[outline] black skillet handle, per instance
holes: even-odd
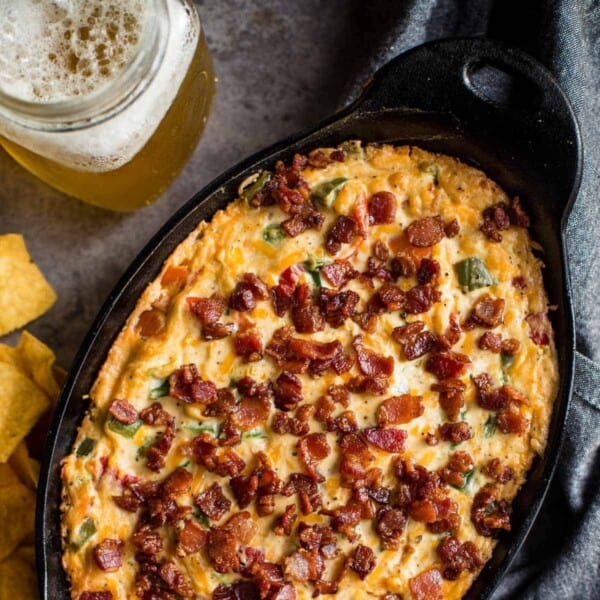
[[[361,111],[409,108],[454,116],[460,127],[466,127],[498,141],[505,147],[518,149],[519,153],[528,155],[564,199],[564,209],[577,187],[581,163],[581,142],[577,122],[568,99],[548,70],[528,55],[520,51],[483,38],[459,38],[430,42],[405,53],[388,63],[376,73],[361,102]]]

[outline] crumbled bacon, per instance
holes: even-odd
[[[244,396],[237,405],[235,411],[231,414],[230,418],[233,425],[243,431],[247,431],[266,424],[270,413],[271,403],[268,396]]]
[[[390,397],[382,402],[377,409],[377,421],[380,426],[404,424],[420,416],[424,413],[424,408],[422,402],[422,396],[415,396],[407,394]]]
[[[180,531],[178,537],[178,541],[176,549],[177,555],[182,557],[197,553],[206,545],[208,538],[208,531],[202,528],[196,523],[194,521],[188,520]]]
[[[529,427],[530,423],[529,419],[512,410],[502,410],[497,417],[497,425],[501,432],[508,434],[522,435],[526,433]]]
[[[113,572],[118,570],[122,564],[122,558],[124,543],[118,539],[105,539],[93,548],[93,556],[97,566],[103,571],[108,572]]]
[[[177,496],[185,494],[189,492],[191,487],[192,479],[191,473],[182,467],[178,467],[163,481],[161,491],[164,496]]]
[[[417,576],[409,579],[409,588],[415,600],[443,600],[442,581],[442,576],[440,572],[436,567],[428,570],[420,572]]]
[[[333,531],[344,534],[351,542],[356,540],[358,535],[354,528],[361,521],[361,511],[360,506],[352,502],[345,506],[341,506],[332,510],[321,510],[322,513],[331,517],[330,524]]]
[[[187,297],[186,301],[190,310],[198,319],[202,325],[213,325],[220,319],[225,309],[226,303],[225,298],[217,294],[215,294],[209,298],[191,297]]]
[[[302,390],[302,385],[300,379],[294,374],[284,370],[278,377],[274,384],[275,406],[281,410],[287,411],[294,410],[303,399]]]
[[[371,427],[363,430],[363,434],[365,438],[369,443],[378,448],[387,452],[398,453],[403,452],[408,433],[404,430],[389,428]]]
[[[211,519],[215,520],[219,520],[224,514],[230,510],[231,506],[231,502],[223,493],[221,486],[216,481],[212,485],[202,492],[196,497],[195,501],[205,515]]]
[[[192,440],[191,445],[192,454],[196,462],[202,465],[209,470],[223,476],[233,477],[239,474],[245,466],[245,461],[229,448],[217,449],[217,440],[209,434],[204,432]]]
[[[444,236],[444,224],[441,217],[439,215],[432,217],[425,217],[412,222],[405,230],[407,238],[411,245],[418,247],[430,247],[441,241]]]
[[[328,418],[326,421],[326,425],[327,431],[335,431],[341,433],[351,433],[357,431],[358,426],[355,414],[351,411],[348,410],[343,412],[334,418]]]
[[[513,356],[517,354],[520,349],[520,343],[518,339],[512,338],[505,338],[501,343],[501,349],[502,353],[509,356]]]
[[[425,364],[425,370],[431,373],[441,380],[451,378],[455,378],[465,373],[467,367],[471,364],[471,360],[464,354],[449,351],[442,353],[437,353],[430,355]]]
[[[326,479],[321,475],[317,469],[317,463],[325,459],[330,453],[331,449],[327,441],[326,435],[322,433],[312,433],[298,440],[297,446],[298,454],[309,476],[318,482],[322,482]]]
[[[348,260],[337,260],[327,264],[322,267],[321,272],[330,283],[337,289],[343,288],[350,280],[355,278],[360,274],[352,265]]]
[[[523,290],[527,288],[527,281],[525,277],[521,276],[515,276],[512,280],[512,286],[519,290]]]
[[[387,268],[385,262],[372,257],[367,258],[367,267],[362,276],[368,280],[371,279],[378,279],[384,282],[390,282],[394,279],[391,270]],[[373,285],[371,281],[370,285]]]
[[[173,422],[173,417],[162,406],[159,402],[154,402],[152,405],[142,410],[139,416],[146,425],[153,426],[163,426]]]
[[[285,496],[290,496],[293,494],[298,494],[300,501],[300,507],[303,514],[307,515],[317,511],[321,505],[322,500],[318,484],[311,478],[306,475],[299,473],[292,473],[281,492]]]
[[[483,536],[491,537],[503,530],[510,531],[510,505],[508,501],[500,498],[498,486],[492,484],[486,484],[478,491],[473,500],[471,511],[471,519],[478,533]]]
[[[443,335],[438,335],[437,343],[439,350],[444,351],[448,350],[459,341],[462,332],[456,313],[451,313],[448,327]]]
[[[393,508],[389,506],[383,506],[377,512],[377,516],[376,531],[380,538],[385,549],[396,550],[399,546],[399,540],[408,520],[406,512],[399,508]]]
[[[499,483],[506,483],[514,478],[514,471],[508,466],[504,466],[499,458],[492,458],[486,465],[483,470],[484,473]]]
[[[228,323],[226,324],[219,322],[213,324],[207,325],[202,326],[202,333],[205,340],[216,340],[224,338],[231,335],[235,329],[235,325],[232,323]]]
[[[421,321],[415,321],[403,326],[394,328],[392,332],[392,336],[400,345],[404,357],[408,360],[414,360],[426,354],[435,348],[437,344],[437,337],[432,331],[423,331],[425,324]]]
[[[354,338],[352,344],[357,356],[359,368],[362,374],[368,377],[373,377],[384,376],[388,377],[393,373],[394,363],[393,357],[380,356],[372,350],[364,347],[362,336],[359,335]]]
[[[126,400],[114,399],[109,408],[109,413],[119,422],[126,425],[131,425],[139,419],[138,411]]]
[[[411,277],[416,274],[417,268],[417,263],[414,258],[407,253],[403,252],[398,252],[391,262],[391,271],[393,276],[397,278],[402,277]]]
[[[353,218],[345,215],[340,215],[327,236],[326,247],[329,254],[335,255],[341,250],[342,244],[352,243],[359,234],[359,229],[357,221]]]
[[[349,565],[350,569],[356,572],[361,579],[365,579],[368,574],[373,570],[376,564],[375,556],[373,550],[365,545],[359,544],[355,549]]]
[[[474,462],[472,456],[468,453],[464,451],[459,451],[450,455],[450,457],[447,464],[439,470],[440,478],[446,483],[458,487],[462,487],[465,482],[465,474],[472,470],[474,466]]]
[[[502,349],[502,339],[500,335],[487,330],[478,340],[478,347],[483,350],[488,350],[494,353],[500,353]]]
[[[79,600],[113,600],[113,596],[112,592],[108,591],[98,591],[92,592],[88,591],[84,591],[79,595]]]
[[[163,541],[160,535],[157,531],[153,531],[148,524],[143,524],[138,527],[133,534],[132,541],[139,553],[149,557],[154,557],[163,551]]]
[[[166,561],[161,566],[159,570],[159,574],[161,578],[166,584],[171,591],[184,598],[191,598],[194,594],[193,586],[188,576],[179,570],[173,561]]]
[[[394,222],[396,211],[396,199],[393,193],[385,191],[374,193],[368,200],[368,205],[369,225],[389,224]]]
[[[357,393],[367,393],[377,395],[381,395],[385,394],[389,386],[389,379],[384,376],[367,376],[363,377],[356,377],[351,379],[347,384],[348,389],[352,392]]]
[[[202,379],[199,374],[195,364],[189,364],[181,367],[173,372],[169,378],[169,395],[188,404],[196,403],[211,404],[217,400],[217,389],[214,383]]]
[[[298,516],[297,514],[296,505],[294,503],[286,505],[284,512],[283,512],[277,520],[274,529],[275,534],[281,536],[287,536],[291,535],[293,525]]]
[[[325,564],[321,555],[315,551],[308,551],[301,548],[284,559],[284,569],[286,576],[298,581],[303,582],[316,581],[320,579],[324,572],[325,568]]]
[[[455,218],[446,223],[444,226],[444,230],[446,237],[451,238],[456,237],[460,231],[460,225],[457,219]]]
[[[417,271],[417,280],[420,285],[435,283],[441,272],[440,264],[435,260],[426,257],[422,259]]]
[[[236,403],[236,399],[232,390],[228,388],[219,388],[217,391],[217,400],[216,402],[205,407],[203,411],[203,415],[209,417],[224,417],[230,414],[234,410]]]
[[[472,378],[478,392],[477,395],[477,399],[479,406],[488,410],[500,410],[506,407],[507,405],[506,397],[501,395],[498,390],[494,387],[492,379],[488,373],[481,373]]]
[[[454,444],[457,444],[472,438],[472,433],[470,425],[464,421],[458,421],[460,422],[448,423],[443,423],[439,428],[439,432],[440,436],[444,441],[448,441]]]
[[[336,340],[329,342],[320,342],[313,340],[309,340],[298,338],[290,338],[288,347],[291,354],[300,359],[307,359],[310,361],[325,361],[332,360],[342,351],[342,346],[340,342]]]
[[[473,542],[469,541],[462,543],[454,536],[449,536],[440,543],[437,548],[437,553],[444,564],[444,568],[443,575],[445,579],[452,580],[456,580],[463,571],[467,570],[473,572],[484,564],[477,547]]]
[[[360,487],[366,476],[368,468],[375,458],[369,449],[366,443],[359,434],[355,433],[344,434],[339,443],[341,451],[340,473],[342,485],[349,488]]]
[[[256,583],[252,581],[239,580],[230,585],[220,584],[214,589],[212,596],[212,600],[260,600],[260,595]]]
[[[241,571],[241,566],[239,549],[241,545],[247,545],[255,535],[257,527],[250,513],[246,511],[233,514],[223,526],[210,528],[208,538],[207,549],[209,558],[214,569],[219,573],[236,572]]]
[[[474,304],[464,326],[470,328],[477,326],[490,329],[496,327],[504,322],[504,313],[505,301],[501,298],[492,298],[489,294],[485,293],[480,296]]]
[[[158,472],[164,467],[166,458],[171,448],[176,435],[176,429],[174,423],[174,419],[172,419],[163,432],[158,434],[156,441],[145,450],[146,461],[146,465],[151,471]]]
[[[313,301],[310,287],[306,284],[302,284],[297,286],[292,297],[291,311],[292,321],[297,332],[302,333],[313,333],[320,331],[324,328],[324,319],[317,305]]]
[[[381,240],[376,240],[373,246],[373,255],[379,260],[384,262],[388,260],[390,255],[390,251],[386,243]]]
[[[255,362],[261,359],[263,355],[263,346],[261,338],[256,328],[251,328],[243,332],[239,332],[233,337],[234,347],[236,354],[244,358],[246,362]]]
[[[404,307],[406,295],[399,287],[389,283],[384,283],[370,300],[367,308],[369,312],[375,313],[379,313],[387,311],[389,312],[402,309]]]
[[[487,208],[483,212],[483,222],[480,229],[488,239],[493,242],[498,243],[502,241],[502,235],[499,231],[507,230],[510,225],[510,219],[507,211],[508,207],[505,203],[498,203]]]
[[[448,417],[452,422],[458,418],[460,410],[464,405],[464,392],[467,386],[460,379],[454,378],[446,378],[432,385],[431,388],[434,391],[439,392],[439,401],[440,405]]]
[[[317,304],[322,315],[327,323],[332,327],[336,328],[342,326],[347,318],[352,317],[355,311],[355,308],[360,299],[357,293],[353,291],[346,291],[337,293],[333,290],[325,288],[321,288],[318,293],[318,297]]]
[[[404,307],[404,311],[409,314],[420,314],[429,311],[433,304],[440,301],[441,297],[441,293],[434,287],[430,284],[419,285],[412,288],[406,292]]]
[[[516,196],[511,199],[509,210],[510,223],[515,226],[526,228],[528,228],[530,224],[530,221],[528,216],[525,212],[521,205],[519,196]]]
[[[549,345],[552,333],[551,325],[546,312],[538,312],[540,313],[530,314],[525,319],[530,327],[529,336],[536,345]]]

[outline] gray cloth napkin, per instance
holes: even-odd
[[[484,35],[518,46],[536,57],[552,71],[571,100],[581,127],[584,145],[584,168],[581,189],[568,224],[568,255],[575,298],[577,347],[573,403],[568,417],[566,441],[552,485],[537,521],[511,570],[494,595],[494,599],[600,600],[600,364],[600,311],[596,300],[600,297],[600,236],[595,227],[600,221],[600,28],[600,2],[595,0],[419,0],[373,1],[356,6],[356,16],[360,18],[362,42],[353,48],[356,77],[348,84],[342,99],[343,104],[358,94],[360,84],[378,67],[400,53],[424,42],[444,37],[466,35]]]

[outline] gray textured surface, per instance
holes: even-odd
[[[215,0],[198,3],[219,79],[217,95],[207,129],[191,161],[166,194],[153,206],[133,214],[116,214],[91,207],[67,197],[38,181],[18,165],[0,149],[0,233],[19,232],[24,234],[29,250],[57,291],[59,298],[53,309],[28,328],[56,350],[60,364],[68,367],[82,339],[102,303],[126,267],[153,234],[177,208],[219,173],[260,148],[321,119],[333,110],[352,68],[345,51],[353,4],[336,0],[317,10],[321,3],[316,0],[298,2],[272,1]]]

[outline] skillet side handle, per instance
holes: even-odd
[[[577,188],[581,167],[581,143],[578,125],[568,99],[548,70],[531,57],[523,52],[483,38],[458,38],[430,42],[409,51],[390,61],[375,74],[360,103],[360,111],[367,112],[407,108],[452,115],[461,126],[498,141],[503,146],[518,149],[521,154],[525,152],[535,165],[539,167],[564,200],[561,210],[568,209],[573,190]]]

